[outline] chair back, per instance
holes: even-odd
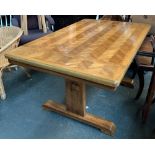
[[[107,20],[120,21],[126,21],[126,16],[122,15],[102,15],[104,16],[99,19],[103,20]]]
[[[37,15],[28,15],[27,18],[27,25],[28,23],[27,27],[28,25],[28,30],[37,29],[39,29],[38,20]],[[18,22],[18,26],[21,27],[21,22],[20,15],[13,15],[13,19],[14,17]]]
[[[0,15],[0,27],[8,26],[12,26],[12,24],[11,20],[12,16],[10,15]]]

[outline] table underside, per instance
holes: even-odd
[[[113,135],[115,131],[116,127],[114,123],[105,119],[91,114],[86,112],[86,88],[85,90],[86,81],[77,78],[65,76],[61,75],[65,78],[66,87],[65,88],[66,97],[65,95],[65,105],[63,104],[57,103],[51,100],[49,100],[43,104],[43,106],[45,109],[53,111],[59,113],[68,117],[87,124],[95,127],[99,129],[103,132],[109,135]],[[10,63],[33,69],[39,71],[48,73],[53,74],[51,71],[43,69],[28,65],[13,61],[9,60],[10,62]],[[61,76],[60,74],[58,75]]]

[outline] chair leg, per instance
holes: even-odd
[[[29,78],[31,78],[31,74],[27,72],[25,68],[21,66],[20,67],[27,76]]]
[[[148,114],[150,110],[151,106],[155,100],[155,98],[153,99],[155,91],[155,70],[154,73],[152,75],[148,91],[145,103],[143,108],[142,115],[142,121],[145,122],[148,116]]]
[[[2,78],[2,72],[0,70],[0,96],[2,100],[5,100],[6,98],[6,93],[5,92],[3,83]]]
[[[133,62],[130,67],[131,67],[133,72],[131,78],[132,79],[134,79],[138,71],[138,65],[136,59],[134,59]]]
[[[146,119],[147,120],[150,109],[151,105],[150,103],[146,102],[143,107],[142,110],[142,122],[145,123],[146,123]]]
[[[138,73],[139,81],[139,87],[138,92],[135,98],[137,100],[138,100],[142,93],[144,86],[144,71],[142,70],[138,70],[137,75]]]
[[[19,70],[18,69],[19,66],[25,74],[26,74],[28,78],[31,78],[30,72],[29,74],[24,67],[15,65],[11,65],[7,67],[7,68],[10,72],[13,67],[15,70]]]

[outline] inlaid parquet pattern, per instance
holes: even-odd
[[[141,45],[150,28],[150,26],[146,24],[133,23],[129,23],[113,21],[104,20],[98,21],[91,19],[85,19],[46,36],[31,42],[11,51],[7,56],[9,59],[32,65],[36,67],[40,67],[68,75],[87,80],[93,82],[116,88],[120,83],[133,59]]]

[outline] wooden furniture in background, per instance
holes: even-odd
[[[144,80],[145,82],[144,78],[145,72],[148,70],[144,67],[140,67],[144,65],[150,67],[148,66],[153,66],[154,64],[154,57],[143,56],[138,54],[135,59],[136,64],[135,67],[135,73],[137,72],[139,79],[139,87],[138,92],[135,98],[135,99],[139,99],[140,95],[141,96],[144,86],[145,83]],[[139,50],[141,52],[145,52],[149,54],[151,54],[155,53],[155,43],[154,45],[155,40],[153,36],[153,38],[149,37],[146,37]]]
[[[106,20],[119,21],[125,21],[124,16],[120,15],[104,15],[99,19],[102,20]]]
[[[6,56],[11,63],[20,65],[44,72],[64,77],[66,81],[66,106],[61,104],[57,104],[52,101],[47,101],[43,106],[48,109],[91,125],[97,127],[107,134],[112,135],[116,128],[113,122],[104,119],[93,115],[86,112],[85,107],[86,103],[85,88],[86,83],[114,90],[119,86],[127,70],[134,58],[145,37],[150,29],[150,25],[145,24],[125,23],[115,21],[97,20],[99,21],[88,19],[73,24],[60,30],[19,47],[6,54]]]
[[[12,27],[14,26],[10,27],[4,27],[0,28],[0,95],[1,99],[5,99],[6,97],[5,90],[4,92],[4,87],[2,79],[2,75],[3,71],[9,64],[8,60],[4,55],[10,50],[17,47],[21,36],[23,32],[20,28],[16,27]]]
[[[38,23],[40,31],[42,28],[43,30],[44,31],[42,32],[47,33],[47,29],[45,20],[45,16],[43,15],[38,15]],[[21,27],[24,32],[24,35],[28,35],[27,21],[27,15],[21,15]]]
[[[141,64],[140,66],[139,64],[139,69],[144,70],[142,71],[147,71],[152,72],[152,74],[149,87],[148,90],[145,102],[143,107],[142,108],[142,121],[145,122],[146,122],[146,121],[148,117],[149,112],[151,108],[151,106],[155,101],[155,64]],[[138,52],[138,55],[142,55],[140,56],[145,57],[155,58],[155,53],[150,53],[146,52],[142,51],[144,52]]]
[[[144,105],[142,113],[142,119],[144,123],[147,119],[151,106],[155,101],[155,66],[154,69],[151,70],[153,71],[152,76],[150,82],[150,83],[147,95]]]
[[[155,53],[155,36],[154,38],[155,32],[155,16],[153,15],[131,15],[130,17],[130,21],[137,23],[143,23],[150,24],[151,26],[151,28],[147,36],[142,44],[142,45],[139,50],[140,51],[144,51],[148,53],[148,54],[153,53],[151,54]],[[133,77],[137,74],[139,78],[139,87],[137,95],[136,95],[135,99],[139,99],[140,95],[141,96],[144,86],[145,81],[144,78],[144,72],[146,71],[145,68],[142,68],[141,65],[149,66],[153,66],[154,62],[154,57],[150,57],[139,55],[138,54],[135,60],[135,72]]]

